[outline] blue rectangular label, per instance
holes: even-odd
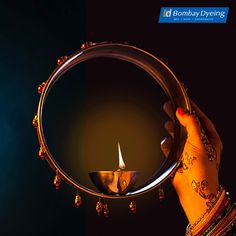
[[[160,11],[159,22],[160,23],[226,23],[228,14],[229,7],[162,7]]]

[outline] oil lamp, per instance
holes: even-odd
[[[32,123],[37,132],[40,147],[39,150],[39,155],[42,160],[46,160],[56,174],[54,181],[55,188],[59,189],[61,181],[64,181],[72,186],[76,190],[75,202],[75,206],[79,207],[82,201],[78,191],[82,191],[91,195],[99,197],[99,201],[97,202],[96,209],[99,214],[102,212],[106,217],[109,212],[108,206],[105,202],[105,198],[116,199],[134,197],[148,192],[159,187],[159,196],[162,200],[165,194],[160,187],[177,169],[181,162],[181,156],[187,136],[185,128],[180,125],[177,119],[174,120],[174,135],[171,149],[168,156],[160,168],[156,171],[154,175],[150,178],[141,186],[135,186],[139,174],[136,170],[131,171],[126,169],[121,152],[120,144],[118,142],[119,164],[119,168],[114,171],[95,171],[88,173],[93,183],[99,191],[92,190],[76,181],[64,171],[55,160],[51,153],[46,141],[44,133],[43,117],[44,105],[52,87],[60,79],[62,75],[75,66],[82,62],[96,58],[111,58],[125,61],[135,65],[148,73],[163,90],[172,104],[174,111],[180,106],[187,111],[191,112],[190,102],[186,93],[184,86],[179,81],[169,67],[159,59],[148,52],[144,50],[125,43],[118,43],[106,42],[98,43],[88,42],[82,45],[81,49],[70,56],[64,56],[59,59],[57,68],[52,73],[46,82],[39,85],[37,89],[40,96],[37,112],[33,119]],[[136,203],[132,200],[129,206],[131,212],[135,213],[137,208]]]
[[[125,170],[125,164],[122,155],[120,145],[118,142],[119,163],[119,168],[115,171],[98,171],[90,172],[89,175],[92,181],[99,191],[105,194],[112,195],[116,194],[121,195],[123,195],[133,190],[138,176],[139,172],[135,171],[131,171]]]

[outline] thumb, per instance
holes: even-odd
[[[201,137],[201,132],[199,120],[194,115],[187,112],[181,107],[178,107],[176,111],[176,116],[182,126],[186,128],[188,136],[188,140],[192,143],[196,145],[200,145],[202,144]]]

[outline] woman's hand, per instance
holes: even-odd
[[[219,136],[214,126],[207,116],[199,109],[195,103],[191,103],[194,113],[192,114],[186,112],[181,108],[179,108],[175,111],[173,111],[171,103],[168,102],[164,104],[164,109],[171,119],[165,123],[165,127],[171,137],[166,138],[161,144],[161,149],[167,157],[171,146],[171,140],[174,134],[173,131],[174,126],[173,119],[175,114],[181,125],[185,127],[187,131],[187,138],[182,155],[182,162],[171,181],[177,193],[183,208],[190,223],[193,224],[206,210],[208,208],[207,203],[217,194],[219,187],[218,172],[221,154],[223,146]]]

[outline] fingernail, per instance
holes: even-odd
[[[181,116],[182,116],[186,113],[182,107],[178,107],[177,109],[177,113]]]

